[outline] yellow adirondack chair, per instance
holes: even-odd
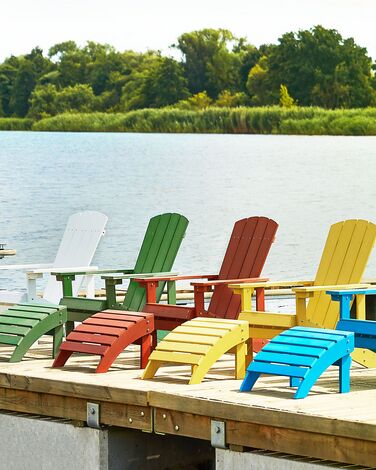
[[[376,238],[376,224],[363,220],[348,220],[332,225],[330,229],[316,276],[314,281],[278,282],[273,282],[246,284],[233,284],[229,286],[236,293],[241,295],[241,312],[238,319],[248,321],[249,325],[248,356],[245,363],[249,363],[252,358],[252,338],[270,339],[287,329],[296,326],[307,326],[333,329],[335,327],[339,317],[339,306],[337,302],[332,302],[331,297],[324,292],[334,287],[344,289],[358,287],[362,277]],[[301,285],[293,289],[296,296],[296,314],[284,314],[252,311],[251,304],[251,297],[255,291],[271,287],[284,285]],[[353,359],[369,367],[376,367],[376,354],[366,350],[356,350],[353,355]]]

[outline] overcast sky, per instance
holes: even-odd
[[[119,50],[132,49],[138,51],[144,51],[148,49],[159,49],[168,55],[170,46],[181,33],[208,27],[229,29],[237,36],[246,36],[251,44],[258,46],[264,43],[276,43],[278,38],[285,32],[311,28],[317,24],[336,29],[345,37],[354,37],[356,43],[368,49],[368,53],[376,61],[376,0],[206,0],[180,1],[176,0],[0,0],[1,25],[0,30],[0,61],[8,56],[28,53],[36,44],[47,51],[50,46],[66,40],[74,40],[80,45],[84,45],[87,40],[111,44]]]

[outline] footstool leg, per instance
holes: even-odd
[[[301,382],[301,378],[297,377],[290,377],[290,387],[299,387]]]
[[[149,357],[151,353],[152,349],[152,334],[147,334],[141,338],[141,342],[140,361],[140,367],[141,369],[145,369],[147,365]]]

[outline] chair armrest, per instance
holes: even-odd
[[[340,319],[350,319],[350,304],[352,300],[355,294],[356,300],[356,318],[360,320],[366,320],[365,301],[365,295],[376,295],[376,289],[369,289],[360,287],[355,289],[335,289],[326,291],[327,294],[330,295],[332,300],[340,302]]]
[[[58,271],[52,271],[51,274],[56,276],[57,280],[62,282],[63,286],[63,297],[73,297],[73,290],[72,283],[75,279],[75,275],[95,275],[109,273],[114,273],[116,272],[125,274],[134,272],[132,269],[121,269],[117,270],[113,269],[99,269],[91,270],[91,267],[87,267],[85,271],[73,271],[72,268],[69,268],[69,272],[67,272],[63,269],[59,269]]]
[[[326,293],[332,296],[332,298],[336,296],[337,297],[348,295],[376,295],[376,289],[364,288],[355,288],[357,289],[353,289],[345,290],[347,289],[341,290],[332,289],[334,290],[328,290]],[[332,299],[335,300],[340,300],[338,299]]]
[[[368,284],[346,284],[344,285],[336,285],[301,287],[293,288],[296,298],[296,314],[298,318],[298,323],[299,321],[303,324],[307,319],[306,312],[306,298],[313,297],[315,293],[325,292],[332,289],[349,289],[364,288],[368,287]]]
[[[169,303],[175,303],[176,299],[176,280],[203,279],[201,278],[210,279],[216,279],[219,275],[210,274],[208,275],[195,275],[169,276],[153,277],[148,279],[144,279],[140,277],[134,278],[134,281],[138,282],[141,286],[145,288],[146,292],[146,303],[156,303],[156,292],[159,282],[167,282],[168,294],[169,299]]]
[[[73,270],[75,274],[91,274],[98,271],[98,267],[96,266],[86,266],[82,267],[77,267],[59,268],[59,274],[65,274],[63,273],[71,274]],[[45,268],[28,270],[26,275],[33,274],[39,274],[50,273],[55,274],[57,273],[53,270],[57,268]]]
[[[144,284],[148,282],[165,281],[189,280],[192,279],[206,279],[210,280],[213,279],[213,280],[218,278],[218,274],[210,274],[208,275],[169,275],[157,277],[157,276],[152,279],[143,279],[141,275],[139,277],[135,277],[134,280],[137,282],[142,283]]]
[[[314,286],[298,287],[291,289],[297,294],[307,294],[308,297],[310,293],[320,292],[323,291],[342,290],[346,291],[347,290],[362,289],[366,289],[371,286],[368,284],[347,284],[349,285],[343,284],[345,285],[336,285],[318,286]]]
[[[51,268],[53,267],[53,263],[36,263],[32,264],[24,264],[8,265],[0,266],[0,270],[31,270],[36,269]]]
[[[230,285],[229,287],[233,289],[247,289],[251,287],[253,288],[260,287],[267,288],[288,287],[309,286],[313,284],[313,280],[294,280],[292,281],[279,281],[257,282],[250,284],[245,283],[241,284],[237,281]]]
[[[222,285],[226,285],[235,283],[255,283],[266,282],[270,279],[266,278],[262,278],[256,277],[258,278],[233,279],[225,280],[215,280],[203,282],[201,281],[195,282],[191,282],[190,284],[195,287],[204,287]]]
[[[235,283],[228,286],[229,288],[233,289],[234,293],[241,295],[241,311],[251,311],[251,298],[255,290],[256,292],[256,299],[257,309],[261,311],[265,311],[264,292],[265,288],[270,288],[300,286],[308,286],[313,284],[313,281],[309,280],[299,280],[295,281],[264,282],[244,283]]]
[[[0,258],[3,258],[7,256],[13,256],[17,254],[16,250],[12,249],[6,249],[2,247],[5,246],[0,243]]]
[[[227,286],[233,282],[242,283],[258,283],[268,281],[268,278],[262,278],[258,277],[256,278],[235,279],[227,280],[216,280],[204,282],[195,282],[190,284],[195,287],[194,288],[195,307],[199,315],[205,312],[204,301],[204,292],[212,291],[212,287],[221,286]],[[265,309],[264,289],[256,289],[256,300],[257,310],[264,311]],[[235,294],[239,292],[234,291]]]
[[[178,273],[169,272],[153,273],[135,273],[133,272],[129,274],[119,275],[105,275],[101,276],[101,278],[107,280],[107,279],[116,280],[130,279],[132,278],[136,281],[143,281],[153,277],[154,282],[156,279],[154,278],[159,278],[161,281],[164,276],[166,276],[168,281],[170,278],[175,280],[175,276],[179,275],[178,274]],[[137,279],[134,277],[137,276]]]
[[[78,275],[93,274],[93,271],[96,274],[107,274],[114,273],[131,274],[134,272],[133,269],[100,269],[97,267],[93,270],[92,267],[87,267],[85,268],[78,268],[77,270],[74,268],[59,268],[52,271],[51,270],[51,274],[57,276],[55,277],[62,276],[73,276]]]
[[[150,291],[155,293],[150,297],[154,303],[156,300],[156,289],[158,285],[158,281],[155,281],[155,278],[161,276],[173,276],[174,273],[169,272],[159,273],[132,273],[132,274],[118,275],[106,275],[102,277],[105,281],[106,298],[108,302],[108,305],[112,307],[116,305],[116,285],[122,284],[123,280],[128,279],[133,279],[135,275],[140,276],[136,278],[138,283],[142,286],[146,288],[146,297],[148,300],[148,294]],[[142,281],[146,281],[151,278],[156,284],[142,284]]]

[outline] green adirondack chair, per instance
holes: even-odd
[[[137,260],[133,269],[122,269],[116,270],[110,269],[90,271],[90,274],[105,274],[106,292],[106,298],[102,300],[72,297],[72,283],[77,275],[86,275],[82,272],[53,272],[57,279],[63,282],[63,297],[60,302],[60,306],[49,304],[32,303],[15,306],[7,310],[9,331],[14,337],[8,339],[6,344],[16,346],[9,362],[19,362],[33,343],[45,334],[52,334],[54,339],[53,350],[54,358],[59,348],[63,337],[63,327],[65,323],[67,332],[74,328],[74,321],[82,321],[100,311],[110,308],[133,311],[140,311],[145,304],[146,298],[145,289],[131,280],[123,304],[117,304],[115,287],[126,279],[131,279],[136,274],[147,277],[152,276],[159,276],[163,273],[170,272],[182,241],[189,221],[182,215],[174,213],[167,213],[153,217],[149,222]],[[157,294],[159,300],[166,283],[160,283]],[[172,301],[175,293],[171,285],[169,292],[169,300]],[[2,335],[0,335],[0,343],[2,343]]]
[[[123,280],[130,279],[136,274],[148,277],[159,276],[160,272],[167,272],[171,270],[188,225],[188,221],[184,216],[174,213],[166,213],[150,219],[139,254],[133,269],[121,269],[117,270],[109,269],[95,271],[94,275],[101,274],[105,282],[106,298],[102,300],[72,297],[72,283],[78,273],[54,273],[59,281],[63,281],[63,297],[59,304],[66,306],[68,310],[68,321],[66,327],[67,333],[73,329],[74,321],[82,322],[93,314],[109,308],[116,308],[129,311],[141,311],[146,302],[146,294],[145,289],[131,279],[123,303],[119,304],[116,299],[116,285],[122,284]],[[159,300],[166,283],[160,283],[157,294],[157,299]]]

